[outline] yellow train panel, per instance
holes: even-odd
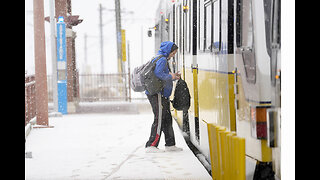
[[[234,75],[232,74],[223,73],[208,71],[199,70],[198,80],[199,86],[198,93],[199,91],[199,117],[209,123],[214,123],[225,127],[230,130],[235,130],[235,121],[234,98],[234,93],[233,89]]]
[[[189,111],[188,111],[190,115],[194,116],[194,96],[195,98],[194,93],[193,77],[193,75],[192,71],[189,67],[189,69],[186,69],[185,80],[188,86],[191,98],[190,101],[190,106]]]

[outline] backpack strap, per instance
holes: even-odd
[[[154,64],[155,63],[162,57],[164,56],[162,55],[160,55],[156,57],[156,60],[154,60]],[[155,57],[151,58],[154,59],[155,59]]]
[[[153,62],[156,63],[161,57],[165,57],[162,55],[157,56],[159,57],[155,57],[158,58]],[[171,71],[171,70],[167,60],[166,61],[166,67],[168,67],[169,71],[170,73]],[[156,58],[151,58],[154,59]]]

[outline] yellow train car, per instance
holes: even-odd
[[[156,51],[161,42],[170,40],[176,43],[179,48],[178,53],[169,64],[172,72],[180,71],[183,79],[187,82],[191,97],[191,105],[188,111],[177,111],[172,108],[172,115],[185,134],[185,138],[193,144],[205,157],[211,167],[209,171],[214,179],[281,179],[280,168],[280,138],[280,116],[281,104],[280,75],[281,71],[280,62],[280,4],[279,0],[192,0],[166,0],[159,3],[155,28]]]

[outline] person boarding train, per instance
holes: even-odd
[[[173,129],[172,124],[172,118],[170,110],[170,102],[169,98],[172,92],[173,81],[180,79],[181,74],[177,72],[178,73],[172,73],[169,68],[168,64],[168,60],[173,57],[174,57],[178,49],[177,45],[170,41],[166,41],[161,43],[157,56],[163,55],[156,63],[155,70],[154,69],[155,76],[164,81],[164,87],[162,91],[156,94],[152,95],[146,90],[145,92],[152,108],[154,116],[154,121],[151,127],[151,131],[149,139],[145,146],[147,153],[164,152],[164,150],[158,148],[159,140],[160,142],[161,132],[163,132],[165,137],[165,151],[182,151],[183,149],[175,146],[175,138]],[[158,58],[154,58],[152,61],[156,60]]]

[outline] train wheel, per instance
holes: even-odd
[[[257,162],[254,174],[253,180],[275,180],[275,178],[274,174],[275,174],[272,168],[272,162]]]
[[[189,138],[190,136],[189,121],[188,114],[188,110],[183,110],[183,129],[182,127],[183,132],[185,132],[188,136]]]

